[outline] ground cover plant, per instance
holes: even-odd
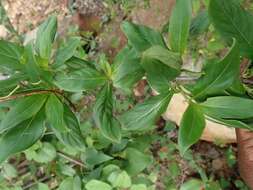
[[[171,142],[170,155],[179,150],[181,155],[190,161],[192,167],[198,170],[202,180],[189,180],[180,187],[171,186],[170,189],[176,188],[185,189],[221,189],[220,185],[207,176],[196,164],[190,152],[189,148],[199,140],[205,127],[206,119],[211,120],[232,127],[252,130],[253,104],[251,86],[244,82],[252,77],[250,62],[253,55],[251,51],[253,37],[251,32],[253,25],[252,14],[241,6],[241,2],[236,0],[215,0],[205,1],[208,10],[204,10],[192,19],[192,14],[195,4],[188,0],[177,0],[170,19],[167,33],[163,34],[150,28],[127,21],[123,22],[121,27],[128,41],[127,45],[121,50],[110,64],[105,55],[91,60],[83,50],[84,42],[81,37],[72,35],[61,40],[57,35],[57,16],[51,16],[38,27],[36,38],[28,41],[19,38],[20,44],[4,40],[0,40],[0,73],[4,76],[0,83],[0,106],[1,112],[0,137],[0,161],[7,176],[16,176],[15,172],[11,166],[6,160],[17,153],[24,152],[27,159],[42,163],[51,163],[57,155],[61,158],[52,166],[65,177],[58,189],[67,189],[107,190],[116,189],[145,190],[155,189],[156,179],[154,169],[150,167],[154,159],[149,147],[152,142],[159,138],[167,142],[158,134],[153,134],[157,122],[168,106],[174,94],[182,94],[189,105],[183,116],[179,129],[178,144]],[[185,57],[190,50],[191,39],[206,32],[211,27],[226,43],[226,52],[220,57],[207,57],[203,62],[203,69],[197,72],[184,67],[186,61]],[[143,102],[135,104],[132,95],[132,90],[139,81],[144,79],[148,82],[147,96]],[[82,116],[87,114],[87,106],[92,110],[92,116],[84,120]],[[37,182],[39,189],[50,189],[44,184]],[[176,163],[172,169],[175,176],[179,175]],[[87,100],[84,107],[77,106],[83,99]],[[242,183],[237,187],[248,189]],[[75,163],[70,167],[67,162]],[[172,124],[167,124],[168,131]],[[123,103],[119,97],[124,97]],[[129,103],[135,106],[129,108]],[[240,62],[244,62],[243,69]],[[80,160],[72,158],[77,156]],[[16,189],[19,184],[15,183]]]

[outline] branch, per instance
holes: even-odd
[[[71,162],[84,168],[85,168],[85,167],[84,163],[79,160],[76,159],[71,157],[71,156],[68,155],[60,151],[57,151],[58,155],[67,160]]]

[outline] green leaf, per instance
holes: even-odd
[[[148,190],[147,186],[144,184],[139,184],[137,185],[132,185],[130,189],[131,190]]]
[[[192,103],[192,104],[189,105],[187,109],[183,115],[182,119],[180,124],[178,141],[179,145],[180,153],[181,151],[182,155],[186,152],[189,147],[197,142],[200,138],[202,134],[205,127],[205,118],[203,113],[201,109],[202,108],[197,105]]]
[[[91,67],[91,68],[95,69],[95,64],[91,63],[86,60],[81,59],[77,57],[71,57],[71,58],[67,60],[65,64],[70,68],[73,70],[78,70],[88,68],[86,67]]]
[[[212,116],[224,119],[245,119],[252,118],[253,116],[253,100],[251,99],[244,98],[231,96],[222,96],[218,97],[215,97],[209,98],[204,102],[200,104],[205,114],[212,117]]]
[[[142,53],[142,65],[145,70],[146,70],[147,74],[147,79],[149,83],[152,88],[160,93],[162,93],[168,91],[169,85],[169,81],[175,79],[180,73],[181,64],[182,64],[181,56],[177,53],[172,52],[167,49],[160,46],[153,46]]]
[[[150,127],[150,126],[154,125],[159,116],[165,112],[173,94],[170,92],[171,93],[159,95],[151,98],[142,103],[138,104],[132,109],[125,113],[120,117],[120,121],[125,130],[143,130]]]
[[[108,139],[114,142],[120,142],[121,136],[121,131],[120,124],[116,118],[114,117],[113,112],[114,108],[113,107],[113,100],[112,87],[110,84],[106,84],[100,92],[97,97],[97,99],[93,109],[94,118],[97,126],[99,127],[103,135]]]
[[[128,22],[123,22],[123,23],[121,27],[124,33],[127,37],[130,45],[135,48],[138,52],[142,52],[154,45],[159,45],[165,48],[166,48],[166,45],[161,34],[158,32],[152,29],[145,26],[135,24]]]
[[[204,185],[202,181],[196,179],[192,179],[188,181],[183,184],[180,188],[180,190],[202,190],[204,187]]]
[[[114,61],[113,75],[112,77],[114,86],[118,88],[120,88],[127,91],[131,91],[134,85],[144,76],[144,72],[145,72],[140,64],[141,60],[134,49],[128,46],[125,47],[125,48],[121,50]]]
[[[1,151],[0,158],[0,163],[7,159],[10,155],[20,152],[28,148],[34,144],[43,134],[44,130],[44,116],[43,109],[42,111],[34,115],[29,119],[21,123],[16,127],[8,131],[3,135],[1,136],[0,141],[0,153]]]
[[[193,18],[195,19],[192,19],[190,29],[190,35],[195,37],[196,36],[197,36],[207,31],[210,24],[210,21],[208,16],[208,12],[205,10],[203,11],[202,11]]]
[[[162,47],[163,46],[159,46],[155,45],[157,46],[152,46],[152,47],[143,52],[143,57],[151,59],[155,59],[160,61],[162,63],[169,67],[178,71],[180,71],[182,63],[182,60],[180,54],[172,52],[166,48]]]
[[[38,31],[37,30],[36,45],[36,49],[40,57],[46,60],[48,60],[50,57],[51,56],[52,44],[54,41],[57,29],[57,17],[55,16],[51,16],[44,22],[40,25]]]
[[[110,164],[106,166],[105,166],[102,171],[102,178],[106,178],[107,179],[112,172],[116,171],[120,171],[120,167],[116,165]]]
[[[76,173],[77,171],[73,168],[72,167],[72,166],[67,163],[65,164],[61,162],[60,161],[57,165],[57,171],[58,171],[62,174],[66,176],[68,176],[73,177]]]
[[[3,68],[6,68],[12,70],[21,70],[23,66],[20,62],[23,52],[23,47],[20,46],[14,43],[9,42],[2,40],[0,40],[0,71],[2,67]]]
[[[34,95],[32,96],[23,98],[16,103],[14,107],[12,107],[10,111],[6,114],[5,118],[2,121],[0,127],[0,133],[2,133],[5,131],[15,127],[22,122],[30,118],[39,112],[44,104],[47,98],[47,95]]]
[[[50,190],[48,186],[48,185],[42,183],[38,183],[38,190]]]
[[[53,66],[54,68],[58,68],[59,67],[69,59],[73,56],[78,46],[80,46],[81,38],[79,37],[72,37],[68,39],[64,45],[59,48],[56,54],[55,62]]]
[[[40,75],[41,71],[37,61],[35,57],[33,49],[33,45],[31,44],[29,44],[25,46],[24,51],[23,59],[24,61],[25,59],[24,64],[26,71],[27,74],[32,81],[33,82],[38,82],[40,79]]]
[[[253,51],[252,53],[253,45],[253,33],[251,32],[253,29],[253,17],[251,13],[244,10],[242,6],[240,5],[240,1],[236,0],[211,0],[209,6],[209,14],[210,18],[216,29],[227,41],[231,42],[233,37],[238,41],[239,48],[241,55],[251,58],[253,58]]]
[[[12,165],[8,163],[4,163],[2,166],[2,171],[1,173],[4,177],[5,178],[9,179],[18,177],[18,172],[16,168]]]
[[[85,186],[86,189],[89,190],[112,190],[113,188],[108,184],[104,182],[96,180],[92,180],[88,182]]]
[[[98,165],[105,162],[110,160],[113,159],[112,157],[107,155],[102,152],[95,151],[97,150],[95,149],[89,148],[88,150],[87,148],[84,154],[85,156],[85,164],[86,162],[89,166],[93,166]]]
[[[126,151],[126,159],[127,161],[125,165],[125,169],[129,175],[134,176],[141,172],[142,171],[149,166],[152,162],[152,157],[147,154],[145,154],[134,148],[127,148]]]
[[[20,84],[18,83],[26,79],[26,76],[24,74],[18,73],[16,73],[7,78],[3,80],[0,80],[0,88],[1,86],[0,91],[1,93],[5,93],[11,90],[11,91],[18,85]]]
[[[91,90],[103,85],[106,82],[107,78],[96,70],[92,68],[87,67],[87,68],[79,70],[72,71],[68,73],[60,73],[56,75],[55,82],[54,80],[55,85],[64,90],[72,92],[78,92],[87,90]]]
[[[46,143],[46,142],[42,144],[42,147],[41,147],[35,151],[30,155],[30,159],[32,159],[39,163],[48,163],[52,161],[53,161],[56,156],[56,150],[54,146],[49,143]]]
[[[59,190],[82,190],[82,183],[80,178],[76,176],[77,177],[72,178],[74,177],[70,177],[63,180],[59,187]]]
[[[45,108],[47,121],[53,126],[51,127],[57,128],[57,131],[62,132],[66,131],[68,129],[65,127],[64,118],[64,107],[62,103],[55,94],[51,94],[48,99],[46,103],[46,104]]]
[[[113,172],[109,175],[108,180],[112,185],[115,188],[129,188],[131,185],[132,184],[130,176],[128,175],[126,171],[115,171]]]
[[[160,93],[165,93],[169,90],[170,86],[170,84],[169,82],[177,77],[180,73],[178,70],[173,69],[162,63],[159,60],[143,57],[142,61],[142,65],[146,72],[146,74],[148,82],[152,89],[153,89]]]
[[[212,115],[210,118],[207,118],[210,120],[220,124],[225,125],[229,127],[237,128],[241,128],[251,130],[253,129],[253,126],[250,124],[248,124],[242,121],[233,119],[224,119],[217,117],[216,117]]]
[[[211,95],[226,89],[230,87],[239,76],[240,66],[240,61],[239,57],[238,46],[236,46],[236,42],[234,41],[233,45],[228,53],[220,62],[216,63],[210,63],[204,68],[205,75],[199,79],[193,88],[192,93],[194,96],[194,98],[202,98],[208,95]]]
[[[67,128],[66,132],[58,131],[58,128],[52,128],[55,134],[63,144],[73,149],[75,149],[79,151],[85,151],[86,147],[85,145],[84,138],[80,129],[80,125],[75,115],[70,109],[69,107],[65,105],[64,108],[64,116],[65,128]]]
[[[189,0],[177,0],[171,16],[170,18],[169,33],[169,42],[171,47],[173,51],[183,54],[187,44],[187,40],[189,35],[190,24],[191,22],[192,10],[191,1]]]

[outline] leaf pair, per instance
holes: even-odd
[[[181,61],[180,54],[174,53],[170,51],[167,47],[165,43],[162,35],[158,32],[147,27],[130,23],[125,21],[122,26],[122,29],[126,36],[127,36],[129,45],[133,47],[131,51],[132,55],[136,56],[135,62],[129,62],[124,64],[124,68],[136,68],[135,72],[140,72],[140,77],[143,72],[140,67],[141,66],[136,66],[139,62],[147,74],[147,78],[152,88],[160,92],[168,90],[169,86],[169,81],[175,78],[179,73],[181,66]],[[136,82],[137,77],[135,79],[133,75],[133,81]],[[117,68],[120,68],[121,64],[118,64]],[[128,74],[134,70],[129,70]],[[120,58],[125,55],[121,54]],[[125,50],[121,52],[123,53],[127,51]],[[120,75],[116,73],[117,77]]]
[[[231,107],[236,104],[231,104],[229,97],[223,99],[216,98],[210,98],[205,102],[199,105],[195,104],[190,104],[188,108],[184,114],[180,125],[179,136],[179,141],[180,149],[183,153],[192,145],[197,142],[201,136],[205,125],[205,119],[204,114],[208,115],[216,121],[222,122],[223,124],[225,123],[230,126],[238,125],[244,128],[248,128],[248,126],[240,121],[236,121],[237,118],[232,113],[233,108]],[[191,87],[188,89],[191,91],[193,98],[199,101],[202,101],[209,96],[218,94],[222,92],[231,87],[234,82],[239,79],[239,71],[240,63],[238,47],[235,40],[234,41],[233,45],[228,53],[221,61],[217,62],[211,62],[206,65],[204,70],[205,74]],[[226,121],[222,114],[227,114],[224,111],[227,111],[230,119],[235,119],[233,120]],[[222,108],[225,103],[228,107],[224,110]],[[212,108],[212,104],[215,104],[216,107]],[[243,113],[242,110],[238,111]]]

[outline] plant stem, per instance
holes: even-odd
[[[67,160],[73,163],[82,167],[82,168],[86,168],[85,167],[84,163],[79,160],[76,159],[71,157],[71,156],[68,155],[60,151],[57,151],[58,155]]]

